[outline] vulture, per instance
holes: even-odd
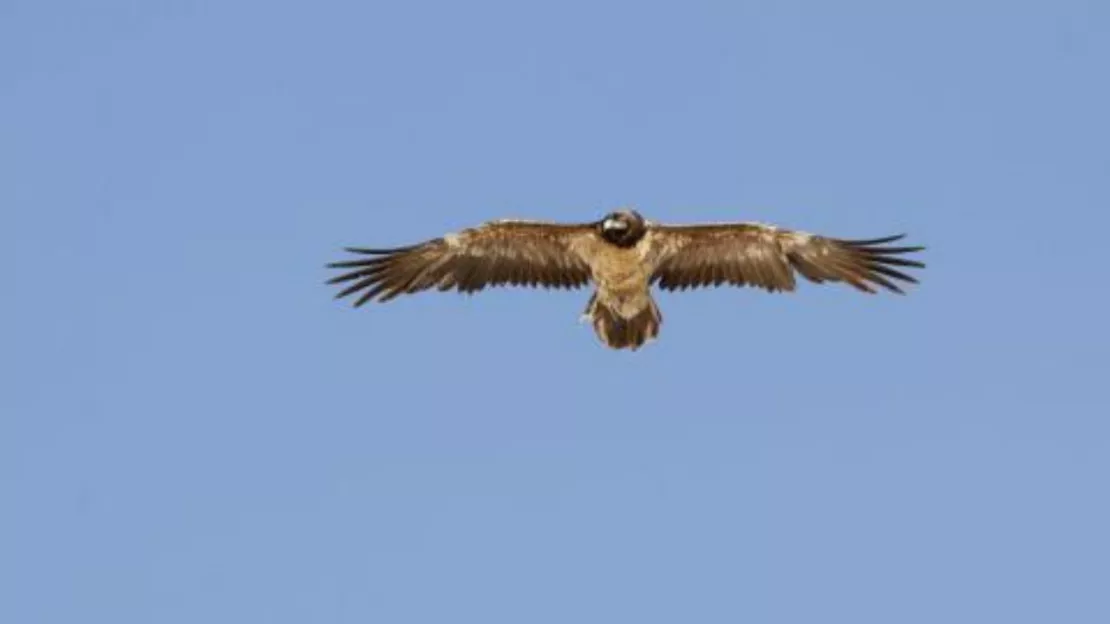
[[[386,302],[400,295],[430,290],[474,293],[487,287],[510,286],[577,289],[593,284],[593,291],[581,319],[591,323],[599,340],[609,348],[635,350],[657,338],[663,318],[652,294],[653,287],[668,291],[724,285],[760,288],[772,293],[795,291],[799,275],[812,283],[840,282],[869,295],[883,290],[903,295],[902,283],[918,283],[907,271],[925,267],[923,263],[905,256],[924,250],[922,246],[894,246],[905,234],[868,239],[841,239],[754,222],[667,224],[644,219],[638,211],[622,207],[593,222],[575,223],[514,219],[494,220],[419,243],[391,248],[345,248],[356,257],[326,265],[343,271],[326,282],[345,285],[335,297],[355,296],[355,308],[371,301]]]

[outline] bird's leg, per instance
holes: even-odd
[[[598,294],[596,289],[591,296],[584,311],[578,320],[583,323],[590,322],[592,318],[596,304]]]

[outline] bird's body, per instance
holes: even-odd
[[[795,290],[795,272],[814,282],[846,282],[862,292],[875,292],[875,286],[902,293],[892,280],[915,282],[914,278],[892,267],[924,267],[922,263],[897,257],[923,248],[883,246],[903,236],[866,240],[836,239],[749,222],[666,225],[644,220],[636,211],[624,209],[610,213],[600,221],[575,224],[518,220],[499,220],[410,246],[388,249],[348,249],[371,258],[331,263],[330,268],[354,269],[332,279],[328,283],[355,282],[336,296],[342,297],[361,291],[356,307],[374,298],[382,301],[428,289],[476,292],[488,286],[520,285],[576,289],[592,283],[595,287],[584,314],[603,343],[614,349],[636,349],[657,336],[663,319],[651,291],[654,284],[667,291],[724,284],[761,287],[771,292]]]
[[[607,243],[597,243],[596,260],[592,267],[592,279],[595,285],[595,290],[582,317],[592,322],[599,337],[607,344],[615,348],[631,347],[635,348],[657,336],[662,319],[650,290],[650,275],[643,261],[643,248],[639,246],[628,248],[615,247]]]

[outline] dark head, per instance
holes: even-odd
[[[645,235],[646,231],[645,221],[639,213],[630,209],[620,209],[609,214],[596,224],[601,236],[607,241],[620,247],[632,247]]]

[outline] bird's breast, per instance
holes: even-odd
[[[600,299],[623,316],[631,317],[640,312],[650,301],[647,271],[637,252],[632,249],[607,249],[596,258],[593,267],[593,277],[597,287]]]
[[[637,253],[631,249],[609,248],[600,253],[593,264],[593,270],[594,278],[598,285],[609,289],[626,288],[639,285],[646,285],[647,277],[646,271]]]

